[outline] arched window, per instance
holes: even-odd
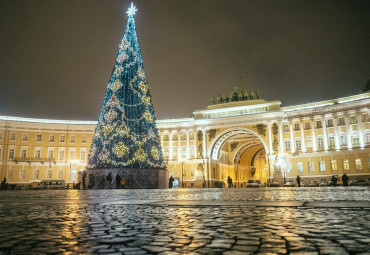
[[[335,146],[335,138],[332,134],[330,137],[329,135],[329,146],[330,148],[334,148]]]
[[[190,148],[190,158],[194,158],[195,156],[195,148],[196,147],[192,146]]]
[[[164,150],[164,158],[169,158],[169,147],[165,147]]]
[[[187,151],[186,146],[182,146],[181,149],[181,154],[182,158],[186,158]]]
[[[178,151],[177,147],[173,147],[173,153],[172,157],[175,158],[179,157],[178,156]]]
[[[307,149],[312,149],[312,145],[313,147],[312,143],[312,139],[309,135],[307,138],[306,136],[306,145]]]
[[[298,136],[298,138],[296,138],[296,149],[301,150],[301,140]]]
[[[286,151],[290,151],[291,150],[291,146],[290,141],[291,140],[287,139],[285,141],[285,149]]]
[[[322,149],[323,147],[324,149],[323,137],[322,136],[318,136],[317,140],[318,138],[318,148]]]
[[[352,135],[352,141],[353,145],[359,145],[359,136],[357,132],[353,132]]]

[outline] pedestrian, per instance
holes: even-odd
[[[85,191],[86,187],[86,179],[87,175],[86,171],[83,171],[82,176],[82,182],[83,188]]]
[[[5,190],[7,185],[6,183],[6,179],[5,177],[1,183],[1,189]]]
[[[301,182],[301,180],[300,176],[297,176],[296,180],[297,182],[298,187],[301,187],[301,183],[300,185]]]
[[[228,184],[228,187],[231,188],[232,186],[232,178],[231,180],[230,176],[228,176],[228,182],[227,180]]]
[[[110,189],[111,189],[112,176],[110,172],[106,178],[107,184],[107,188]]]
[[[121,181],[121,188],[124,189],[125,187],[126,182],[124,178],[122,178]]]
[[[348,187],[348,185],[349,177],[344,173],[342,177],[343,185],[344,187]]]
[[[93,189],[95,185],[95,178],[94,174],[90,174],[89,177],[89,187],[87,188],[92,189]]]
[[[121,178],[119,174],[117,172],[116,176],[116,180],[115,178],[116,184],[116,189],[122,188],[121,187]]]
[[[173,184],[174,178],[173,179],[172,174],[169,179],[169,188],[173,188]]]
[[[337,185],[337,178],[333,175],[331,178],[331,183],[335,188]]]

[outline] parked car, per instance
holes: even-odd
[[[288,182],[290,181],[286,182],[283,186],[284,187],[295,187],[296,185],[292,182]]]
[[[318,187],[319,185],[319,183],[315,180],[311,180],[309,184],[309,187]]]
[[[249,179],[247,182],[246,187],[249,188],[261,187],[261,181],[258,179]]]
[[[278,182],[273,182],[269,184],[269,187],[280,187],[280,183]]]
[[[66,182],[63,180],[43,180],[36,186],[32,188],[35,189],[39,190],[43,189],[65,189],[66,187]]]
[[[319,185],[320,187],[325,186],[329,186],[329,182],[327,180],[323,179],[323,181],[322,179]]]
[[[361,179],[350,181],[349,184],[351,186],[370,186],[370,178],[366,179]]]

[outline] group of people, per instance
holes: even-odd
[[[117,172],[115,180],[116,184],[116,189],[124,189],[126,185],[126,181],[125,178],[121,178],[121,177]],[[111,187],[112,181],[112,173],[109,173],[106,178],[107,184],[107,188],[109,189],[113,188]]]
[[[343,185],[345,187],[346,187],[350,184],[348,183],[349,181],[349,177],[344,173],[342,177]],[[338,178],[337,178],[333,175],[331,178],[331,185],[335,187],[336,185],[337,187]],[[298,187],[301,187],[301,177],[299,176],[298,175],[296,179]]]

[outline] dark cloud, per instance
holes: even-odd
[[[135,16],[138,36],[143,55],[144,65],[158,119],[189,117],[193,110],[205,108],[210,102],[210,96],[229,90],[241,76],[245,87],[261,89],[266,100],[281,100],[283,105],[290,105],[340,97],[358,93],[370,77],[370,1],[337,1],[239,0],[201,0],[181,1],[165,0],[147,1],[141,0],[134,3],[139,10]],[[47,118],[93,120],[97,119],[118,48],[125,26],[128,1],[69,0],[59,1],[37,0],[1,0],[0,8],[0,115],[6,115]]]

